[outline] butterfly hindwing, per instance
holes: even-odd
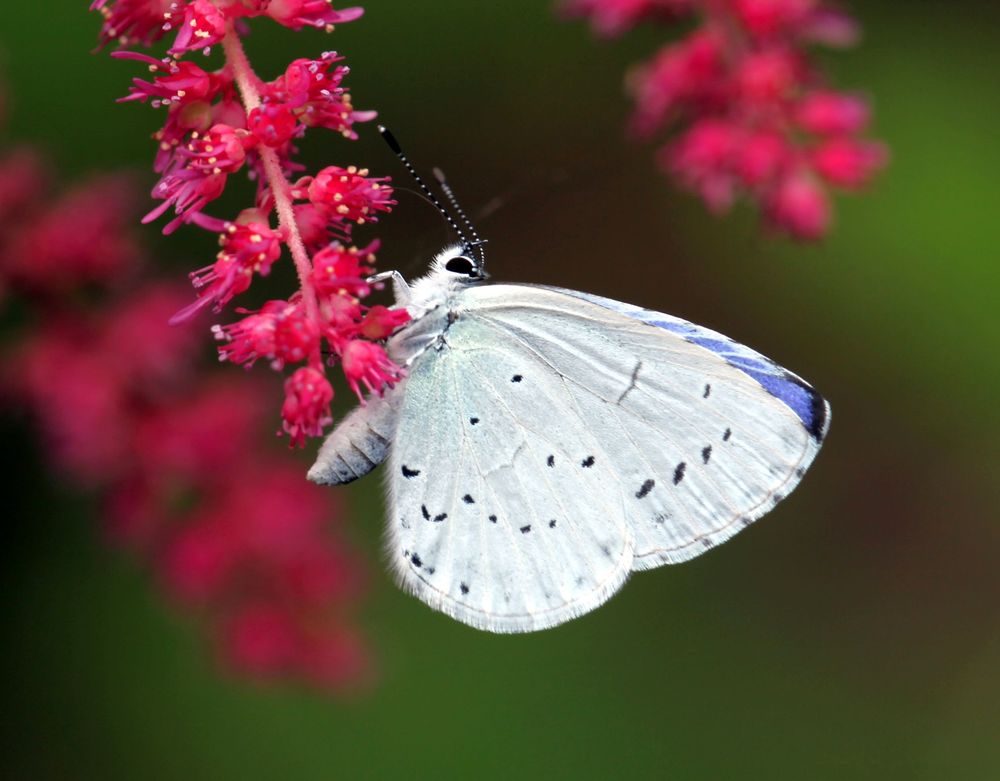
[[[597,607],[621,585],[631,568],[633,542],[617,487],[618,477],[607,461],[595,459],[597,440],[568,409],[573,402],[562,381],[519,344],[497,340],[492,326],[461,318],[448,331],[446,348],[427,350],[412,366],[390,459],[390,504],[389,555],[404,585],[429,604],[466,623],[492,631],[520,633],[556,625]]]

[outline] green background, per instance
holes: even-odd
[[[220,674],[190,621],[162,602],[145,574],[98,539],[95,508],[47,477],[22,425],[5,426],[5,539],[0,551],[1,777],[13,779],[538,778],[984,779],[996,777],[1000,756],[1000,661],[998,547],[998,298],[1000,11],[993,2],[852,2],[866,33],[860,49],[822,55],[837,84],[873,94],[876,133],[892,146],[892,166],[867,194],[838,199],[836,229],[820,246],[803,246],[761,233],[749,208],[720,221],[654,171],[650,148],[624,141],[625,67],[652,52],[663,32],[645,30],[613,44],[596,44],[582,24],[558,24],[547,0],[370,2],[364,20],[340,27],[331,39],[256,26],[247,49],[262,75],[272,76],[290,59],[334,47],[348,55],[355,103],[378,109],[422,167],[443,166],[471,212],[500,196],[505,204],[483,223],[495,278],[560,284],[662,309],[722,331],[760,349],[815,383],[833,403],[833,428],[817,464],[798,491],[754,529],[689,564],[638,575],[605,607],[568,625],[532,636],[496,637],[454,623],[394,588],[380,561],[381,493],[377,476],[351,486],[347,530],[369,563],[371,591],[361,613],[379,669],[374,687],[336,700],[308,690],[250,685]],[[49,148],[67,178],[106,168],[132,167],[151,186],[149,135],[159,115],[138,105],[115,106],[136,67],[91,54],[99,21],[82,0],[7,4],[0,19],[0,57],[11,95],[10,136]],[[404,193],[398,210],[379,227],[382,266],[413,275],[447,235],[432,212]],[[306,146],[312,165],[355,162],[404,179],[370,125],[355,146],[317,132]],[[164,241],[153,227],[145,233],[162,262],[180,270],[201,266],[213,251],[211,236],[190,229]]]

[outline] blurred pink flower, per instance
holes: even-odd
[[[350,618],[362,588],[361,568],[330,524],[342,513],[329,494],[304,480],[301,468],[268,447],[262,413],[270,399],[260,385],[232,376],[202,374],[194,359],[197,336],[191,325],[172,326],[167,322],[188,297],[181,288],[144,277],[144,257],[130,229],[134,191],[122,177],[97,177],[54,197],[48,193],[45,161],[29,149],[0,158],[0,288],[21,298],[17,316],[5,332],[0,392],[36,422],[54,471],[100,497],[108,539],[144,562],[176,604],[197,611],[231,669],[251,677],[302,681],[326,690],[360,683],[369,671],[368,653]],[[224,229],[220,258],[246,274],[265,273],[280,252],[280,238],[250,210]],[[281,314],[269,329],[269,357],[290,359],[308,352],[286,301],[266,311]],[[305,389],[295,389],[301,404],[298,436],[315,432],[328,412],[329,397]],[[240,284],[214,270],[204,298],[215,303]],[[326,384],[324,374],[315,370],[314,386]]]
[[[697,20],[694,29],[679,42],[666,45],[650,61],[634,69],[626,82],[636,104],[630,126],[637,135],[648,138],[667,130],[672,134],[657,156],[661,166],[687,188],[698,194],[713,212],[725,212],[741,195],[757,201],[770,224],[797,238],[813,240],[827,234],[832,218],[830,197],[824,185],[853,190],[864,186],[888,162],[887,150],[880,144],[858,138],[867,129],[870,113],[866,100],[856,94],[840,93],[827,86],[807,47],[817,43],[832,46],[849,46],[858,38],[858,26],[842,11],[823,0],[688,0],[684,2],[656,2],[652,0],[566,0],[562,6],[573,15],[589,17],[598,33],[616,36],[641,21],[689,16]]]

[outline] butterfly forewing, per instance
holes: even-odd
[[[634,539],[634,569],[643,569],[686,560],[730,537],[769,509],[794,488],[819,449],[820,435],[797,403],[790,407],[783,398],[798,397],[782,388],[768,387],[705,345],[750,356],[795,391],[814,395],[805,383],[759,355],[712,332],[710,340],[697,331],[688,340],[679,333],[565,292],[532,286],[498,285],[468,291],[466,315],[493,328],[492,339],[534,355],[542,370],[562,378],[576,414],[553,413],[558,425],[591,432],[615,472]],[[822,427],[827,424],[826,404],[815,396],[822,408]]]

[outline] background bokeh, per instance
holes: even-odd
[[[823,56],[839,86],[865,89],[875,97],[875,133],[891,145],[893,163],[868,194],[839,200],[837,227],[819,247],[764,236],[749,209],[718,220],[652,170],[651,149],[625,142],[622,73],[663,39],[659,31],[641,31],[613,44],[596,44],[583,24],[558,24],[548,0],[371,2],[364,20],[341,27],[331,40],[260,25],[247,46],[261,73],[272,74],[291,58],[334,48],[348,55],[356,104],[377,109],[423,168],[442,165],[472,212],[500,198],[503,205],[483,222],[494,277],[575,287],[674,313],[746,341],[814,382],[833,403],[832,433],[808,479],[774,514],[725,546],[683,566],[637,575],[607,607],[562,627],[532,636],[501,637],[478,633],[429,610],[394,587],[379,558],[383,508],[378,477],[351,485],[349,531],[368,560],[372,593],[361,615],[377,655],[378,679],[371,689],[338,700],[306,690],[256,686],[221,675],[190,625],[158,597],[142,573],[103,545],[95,531],[94,508],[46,476],[25,426],[4,424],[4,539],[0,551],[0,777],[14,779],[510,778],[978,779],[995,778],[1000,759],[1000,574],[1000,434],[997,300],[1000,262],[998,6],[992,2],[851,2],[867,33],[860,49]],[[134,167],[147,183],[156,112],[112,103],[136,68],[91,54],[99,21],[82,0],[7,4],[0,20],[0,64],[11,95],[10,135],[48,147],[67,177],[105,168]],[[432,211],[404,193],[398,210],[378,227],[382,265],[414,275],[447,235]],[[355,162],[404,178],[370,125],[355,146],[317,132],[306,146],[312,163]],[[202,265],[213,251],[211,235],[188,229],[165,241],[151,227],[147,236],[161,260],[181,272]]]

